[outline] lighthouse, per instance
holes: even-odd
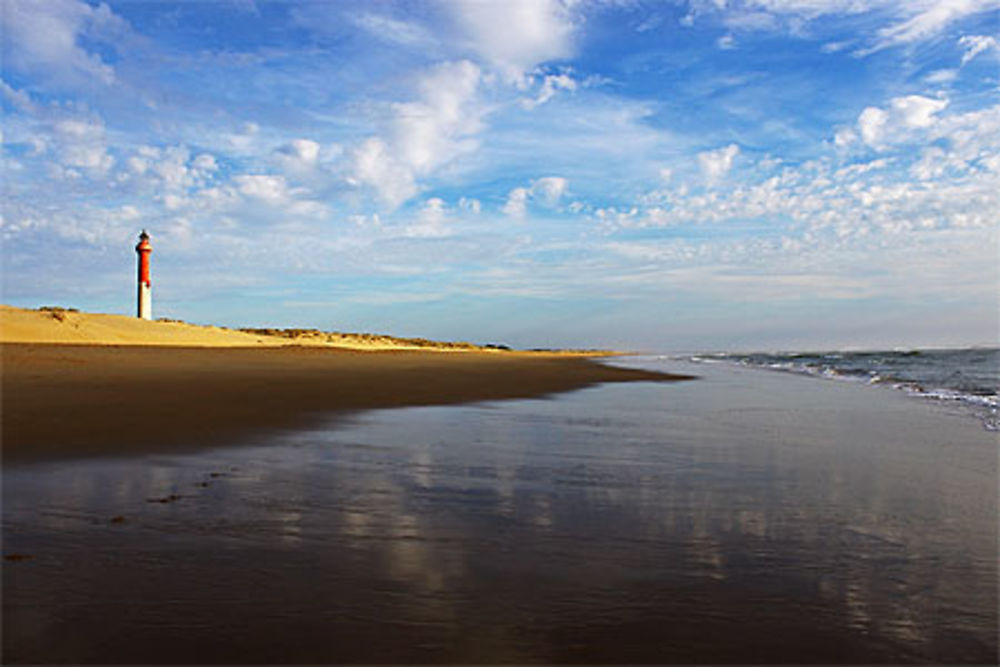
[[[139,242],[135,249],[138,256],[138,284],[137,307],[137,317],[146,320],[152,320],[151,299],[150,264],[150,256],[152,249],[147,232],[143,230],[139,237]]]

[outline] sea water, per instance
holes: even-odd
[[[948,349],[795,353],[708,354],[687,357],[700,363],[727,362],[753,367],[790,372],[826,378],[888,385],[918,397],[959,403],[981,419],[987,429],[995,431],[1000,427],[1000,348],[972,348],[968,349]]]
[[[725,364],[690,364],[671,360],[635,359],[612,361],[701,376],[691,382],[609,384],[544,399],[375,411],[304,430],[194,454],[96,459],[4,467],[3,497],[4,554],[3,581],[3,649],[8,662],[173,663],[476,663],[995,663],[997,659],[997,464],[995,435],[942,402],[920,401],[867,384],[830,382]]]

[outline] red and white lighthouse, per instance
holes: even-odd
[[[143,230],[139,237],[139,242],[135,249],[138,256],[138,285],[137,308],[137,317],[148,320],[152,319],[151,301],[150,256],[152,249],[147,232]]]

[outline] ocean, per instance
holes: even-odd
[[[942,349],[838,352],[730,354],[726,353],[686,356],[690,360],[702,363],[725,362],[758,368],[802,374],[824,378],[890,386],[917,397],[961,404],[981,420],[988,430],[1000,430],[1000,348],[971,348],[967,349]]]
[[[407,663],[996,664],[998,656],[997,438],[951,400],[926,401],[866,382],[828,382],[794,373],[771,372],[723,358],[710,363],[643,356],[606,361],[700,376],[689,382],[608,384],[544,398],[366,412],[307,429],[259,436],[238,445],[181,454],[82,459],[6,466],[3,471],[4,554],[19,554],[3,566],[3,653],[10,663]],[[859,366],[858,377],[888,374],[859,358],[836,367]]]

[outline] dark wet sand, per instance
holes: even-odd
[[[10,462],[93,455],[141,453],[223,445],[262,431],[293,428],[338,413],[377,408],[445,404],[548,395],[606,382],[682,379],[675,376],[606,366],[582,357],[523,353],[359,352],[309,347],[267,348],[182,348],[115,346],[2,344],[2,436],[4,460]]]
[[[240,446],[141,456],[87,457],[5,465],[3,472],[3,658],[5,663],[138,664],[557,664],[997,664],[997,440],[976,419],[890,389],[749,370],[662,361],[651,369],[700,375],[697,383],[610,383],[550,398],[369,411],[279,434],[253,435]]]

